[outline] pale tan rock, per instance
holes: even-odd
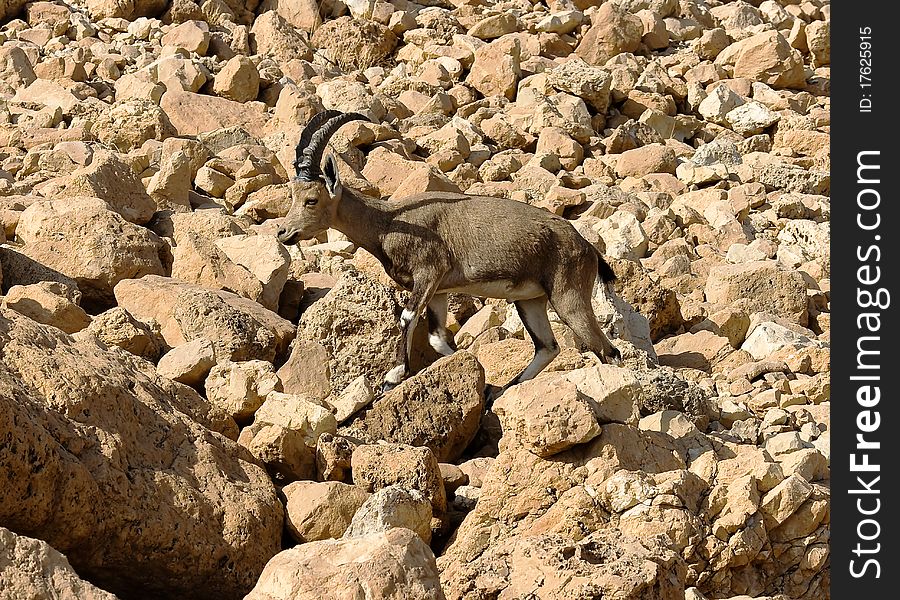
[[[322,345],[328,352],[328,362],[321,363],[320,369],[328,368],[331,389],[341,390],[360,375],[365,375],[369,381],[380,382],[387,371],[395,366],[397,344],[400,338],[396,315],[401,312],[391,289],[353,271],[343,273],[332,289],[321,299],[303,313],[298,326],[297,342],[315,342]]]
[[[77,303],[78,298],[72,293],[70,289],[57,282],[41,282],[41,283],[23,286],[11,286],[2,301],[2,307],[11,309],[40,323],[51,325],[71,334],[84,329],[90,324],[91,318]]]
[[[772,529],[784,523],[809,497],[812,493],[812,486],[800,475],[792,474],[771,490],[762,498],[760,509],[766,521],[767,528]]]
[[[296,481],[285,486],[282,491],[286,499],[286,525],[291,534],[297,542],[304,543],[332,538],[339,538],[343,536],[360,507],[366,502],[370,495],[359,487],[334,481],[319,482],[307,481]]]
[[[695,333],[688,333],[666,338],[654,346],[661,364],[678,368],[690,368],[710,372],[731,354],[733,350],[728,338],[713,333],[709,331],[702,330]]]
[[[101,114],[92,127],[93,132],[101,142],[121,152],[128,152],[140,147],[146,140],[162,140],[174,134],[174,130],[166,115],[154,101],[144,97],[120,100],[108,110]]]
[[[164,157],[160,164],[160,169],[151,179],[147,187],[147,191],[153,199],[159,208],[185,212],[190,211],[191,207],[189,197],[192,182],[191,175],[190,160],[185,153],[178,151]]]
[[[240,103],[224,98],[199,94],[169,88],[160,100],[160,107],[165,112],[178,136],[195,136],[202,133],[230,127],[239,126],[252,135],[262,136],[267,119],[263,105],[259,103]]]
[[[201,285],[210,289],[229,290],[253,301],[260,301],[263,295],[263,288],[261,282],[245,268],[231,260],[213,241],[192,231],[187,231],[177,236],[177,244],[172,251],[172,264],[171,273],[173,278],[188,283]]]
[[[212,196],[218,198],[224,197],[226,191],[235,183],[234,179],[223,173],[210,167],[204,166],[198,170],[194,180],[194,186]],[[243,209],[246,204],[241,207]]]
[[[262,405],[268,394],[278,389],[280,385],[272,364],[267,361],[257,360],[236,362],[225,361],[212,365],[204,385],[208,401],[221,408],[239,422],[244,422],[251,418],[258,408]]]
[[[394,32],[383,24],[367,19],[355,19],[347,16],[328,21],[316,30],[311,40],[313,46],[324,51],[334,61],[348,70],[365,69],[382,62],[392,54],[397,44],[397,38]]]
[[[482,486],[495,459],[491,457],[482,457],[478,458],[474,458],[459,464],[460,470],[465,474],[468,480],[468,485],[478,487]]]
[[[440,359],[419,373],[411,377],[386,394],[370,410],[350,424],[349,434],[372,443],[377,440],[429,447],[439,461],[448,462],[458,458],[474,437],[478,429],[483,411],[484,379],[483,370],[472,354],[462,351]]]
[[[623,52],[635,52],[639,47],[643,33],[643,25],[640,18],[625,11],[617,5],[610,3],[605,3],[591,16],[591,26],[583,37],[576,50],[576,54],[590,64],[600,66],[604,65],[609,59]]]
[[[521,75],[520,65],[521,55],[521,47],[517,37],[511,40],[503,39],[497,40],[479,48],[475,52],[475,61],[466,80],[472,86],[485,96],[504,96],[510,100],[515,96],[516,86]]]
[[[4,549],[0,557],[0,587],[3,598],[11,600],[18,598],[58,598],[62,600],[115,600],[117,596],[104,591],[79,577],[65,556],[43,541],[19,535],[5,528],[0,527],[0,548]]]
[[[466,321],[455,335],[455,342],[458,348],[465,348],[469,347],[475,338],[492,327],[500,326],[502,320],[499,310],[493,305],[487,304]]]
[[[769,31],[754,35],[747,39],[737,43],[738,48],[734,60],[734,75],[765,83],[775,88],[800,88],[805,85],[806,79],[803,63],[799,55],[779,32]]]
[[[36,77],[31,63],[27,55],[22,49],[17,46],[4,46],[0,51],[0,81],[4,85],[11,91],[30,85],[35,81]]]
[[[230,293],[206,288],[163,277],[147,276],[138,279],[121,281],[114,290],[117,303],[139,319],[152,319],[159,323],[162,335],[171,348],[202,336],[214,341],[217,359],[246,360],[253,359],[274,360],[276,356],[286,354],[294,332],[292,324],[257,303]]]
[[[330,355],[326,347],[317,342],[298,339],[292,343],[290,356],[285,364],[280,367],[277,374],[286,393],[301,394],[309,396],[322,401],[331,394],[332,387],[330,381],[331,377],[329,365]]]
[[[344,538],[362,537],[380,532],[384,532],[397,527],[409,529],[417,533],[425,543],[431,543],[431,527],[432,509],[430,500],[420,491],[393,485],[377,491],[370,495],[355,513],[352,520],[343,535]]]
[[[312,479],[315,473],[315,448],[318,437],[325,433],[335,434],[337,425],[332,412],[299,396],[271,391],[255,414],[253,423],[242,430],[238,442],[245,447],[264,465],[275,480],[283,482]]]
[[[422,492],[431,503],[433,515],[437,520],[443,518],[447,505],[446,494],[438,463],[430,449],[399,444],[363,444],[353,450],[351,462],[353,481],[367,491],[374,492],[393,485],[397,485]],[[433,523],[432,530],[436,529]]]
[[[505,434],[513,434],[517,441],[539,456],[548,457],[574,446],[591,440],[599,434],[601,430],[589,398],[580,392],[575,384],[566,380],[549,382],[545,379],[538,378],[513,387],[504,393],[493,405],[492,410],[499,418]]]
[[[298,1],[288,0],[263,0],[259,8],[260,14],[269,10],[273,10],[293,26],[308,32],[313,32],[316,28],[322,24],[323,17],[320,13],[319,4],[314,0],[302,0]]]
[[[74,170],[65,182],[62,192],[67,196],[88,196],[98,198],[106,202],[110,209],[118,213],[126,220],[139,225],[144,225],[150,220],[157,208],[156,204],[146,191],[140,180],[131,168],[115,153],[96,150],[92,153],[93,158],[88,165]]]
[[[181,383],[194,386],[203,382],[210,370],[215,364],[215,354],[213,344],[208,339],[199,338],[176,347],[171,350],[161,357],[157,367],[157,372],[161,375]]]
[[[262,287],[260,299],[261,304],[267,308],[274,311],[278,310],[278,301],[288,277],[290,262],[290,256],[284,246],[279,243],[274,236],[260,235],[245,235],[222,238],[215,241],[215,245],[234,263],[243,267],[258,279]]]
[[[237,432],[193,390],[156,375],[152,364],[123,352],[107,352],[90,342],[77,342],[63,332],[4,310],[0,319],[0,338],[4,347],[0,385],[0,430],[15,446],[34,449],[37,463],[21,453],[4,453],[0,461],[2,471],[14,475],[0,493],[0,520],[24,534],[40,537],[68,556],[74,569],[123,597],[151,590],[165,596],[179,596],[202,584],[211,594],[234,595],[252,587],[267,560],[279,549],[284,514],[268,476],[237,445],[209,428],[232,435]],[[236,570],[224,572],[216,565],[222,556],[233,562]],[[241,473],[244,482],[238,483],[228,473]],[[190,498],[190,503],[173,502],[173,497]],[[185,563],[170,560],[174,556],[184,557]]]
[[[18,88],[13,97],[14,102],[29,102],[55,109],[59,109],[65,114],[69,114],[79,105],[80,99],[59,83],[42,79],[36,79],[26,87]]]
[[[246,56],[235,56],[229,60],[215,76],[213,84],[213,90],[215,94],[237,102],[247,102],[256,99],[259,93],[260,79],[256,66]]]
[[[725,265],[712,268],[706,283],[705,293],[707,301],[723,306],[733,306],[749,312],[768,311],[790,319],[802,325],[806,324],[808,317],[806,310],[806,283],[797,271],[781,271],[773,261],[760,261],[733,265]]]
[[[451,571],[443,570],[441,574],[443,586],[450,598],[462,598],[469,594],[483,594],[488,589],[501,589],[512,598],[534,593],[546,598],[564,598],[573,590],[595,597],[641,598],[643,594],[666,600],[679,600],[684,597],[685,566],[678,555],[668,548],[665,536],[649,536],[641,538],[624,534],[614,529],[606,529],[592,533],[583,540],[575,541],[559,534],[547,534],[532,536],[513,536],[487,549],[476,559]],[[496,574],[490,578],[478,576],[483,573]]]
[[[596,223],[593,229],[602,241],[605,249],[604,255],[612,258],[636,261],[645,256],[649,247],[649,238],[641,224],[632,213],[625,211],[618,211],[611,216]]]
[[[89,338],[108,348],[117,347],[153,362],[158,359],[166,347],[165,342],[158,330],[158,325],[154,322],[148,324],[135,319],[125,308],[116,306],[94,317],[88,327],[77,334],[75,339]]]
[[[195,60],[176,55],[162,57],[150,66],[155,73],[155,81],[161,84],[168,90],[182,90],[186,92],[199,92],[208,80],[208,70]]]
[[[278,554],[269,561],[256,586],[247,596],[246,600],[338,600],[346,593],[377,599],[444,600],[434,557],[430,549],[417,534],[407,529],[396,528],[362,537],[337,540],[325,540],[301,545]]]
[[[304,60],[311,60],[312,56],[310,48],[305,44],[301,34],[297,31],[275,11],[270,10],[258,16],[253,23],[250,33],[250,44],[252,52],[259,55],[267,55],[281,62],[286,62],[293,59]]]
[[[339,424],[344,422],[361,409],[371,404],[374,398],[374,392],[364,375],[353,380],[338,396],[331,395],[327,401],[336,409],[335,416]]]
[[[24,251],[33,259],[74,279],[88,302],[111,303],[113,287],[122,279],[164,273],[158,252],[161,245],[160,239],[149,231],[125,221],[119,214],[108,210],[105,202],[96,198],[77,197],[34,203],[23,212],[16,230],[18,238],[25,243]]]
[[[209,47],[210,37],[209,27],[205,21],[187,21],[173,27],[162,37],[161,41],[162,45],[183,49],[189,52],[204,55]]]

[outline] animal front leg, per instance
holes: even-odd
[[[397,346],[397,357],[396,366],[386,373],[382,387],[382,392],[389,391],[398,385],[409,373],[409,358],[411,353],[415,329],[421,314],[431,299],[437,284],[435,279],[415,279],[411,297],[401,314],[399,325],[401,332],[401,338]]]
[[[442,355],[447,356],[454,353],[457,350],[453,336],[446,326],[448,310],[448,296],[445,292],[444,294],[435,294],[427,305],[428,335],[429,343],[433,349]]]

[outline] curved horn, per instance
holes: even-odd
[[[331,110],[327,110],[316,114],[311,118],[303,130],[296,146],[294,166],[299,171],[300,167],[303,162],[303,151],[307,148],[314,133],[327,121],[342,114],[340,111]]]
[[[302,180],[311,181],[320,174],[320,163],[329,140],[339,128],[348,122],[355,120],[369,120],[366,116],[358,113],[342,113],[338,111],[325,111],[314,116],[302,133],[296,151],[295,166],[297,170],[297,177]]]

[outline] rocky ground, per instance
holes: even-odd
[[[390,0],[74,0],[51,2],[0,1],[0,481],[0,598],[499,599],[585,600],[822,599],[829,598],[829,2],[825,0]],[[621,366],[603,365],[551,314],[563,352],[539,378],[508,390],[485,412],[485,386],[504,384],[529,361],[534,350],[514,309],[504,301],[452,297],[450,326],[462,351],[438,361],[421,331],[412,361],[417,374],[381,398],[374,391],[392,363],[404,293],[392,285],[375,259],[336,232],[286,249],[273,236],[287,210],[294,145],[306,121],[324,109],[361,112],[372,120],[345,125],[331,141],[344,183],[369,194],[391,199],[433,189],[511,197],[564,216],[608,258],[618,276],[614,298],[598,292],[595,308],[625,357]]]

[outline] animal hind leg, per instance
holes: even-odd
[[[586,294],[581,290],[569,288],[554,294],[550,299],[550,303],[561,319],[568,325],[583,344],[605,362],[619,362],[620,354],[618,350],[609,340],[600,327],[590,302],[590,291]]]
[[[434,350],[445,356],[452,354],[457,350],[452,333],[446,327],[448,308],[448,294],[435,294],[427,305],[428,335],[429,343]]]
[[[534,299],[516,301],[515,305],[518,313],[535,346],[535,354],[530,364],[509,383],[506,387],[532,379],[539,373],[559,354],[560,350],[551,328],[547,310],[547,296],[542,296]]]

